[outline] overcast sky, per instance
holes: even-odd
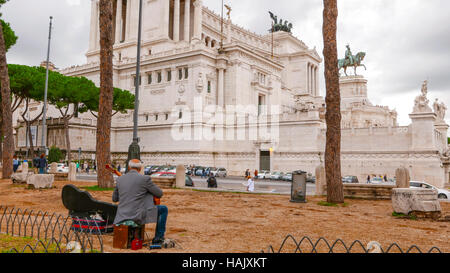
[[[338,0],[339,15],[338,24],[338,46],[340,58],[344,58],[345,44],[350,43],[354,55],[361,50],[367,53],[365,61],[368,70],[359,67],[358,72],[368,78],[369,97],[373,104],[386,105],[398,111],[400,125],[408,125],[410,121],[408,114],[412,111],[414,98],[419,95],[422,82],[428,79],[430,105],[437,97],[450,107],[450,0]],[[46,58],[49,16],[54,16],[54,23],[51,52],[51,61],[59,68],[85,63],[85,53],[88,47],[90,16],[90,0],[11,0],[2,10],[4,19],[9,22],[19,37],[18,43],[8,53],[8,62],[30,65],[37,65]],[[224,0],[233,7],[232,16],[233,22],[245,28],[260,34],[266,34],[271,25],[271,20],[268,14],[269,10],[275,13],[278,17],[293,23],[293,34],[304,42],[311,48],[316,47],[319,54],[322,55],[323,44],[322,35],[322,20],[323,0]],[[221,0],[204,0],[204,5],[220,14]],[[321,70],[321,95],[325,94],[322,63]],[[450,111],[447,111],[446,120],[450,124]]]

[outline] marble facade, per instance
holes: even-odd
[[[179,164],[224,167],[228,169],[229,175],[242,175],[245,169],[266,169],[272,171],[291,171],[301,169],[313,174],[315,170],[323,161],[326,127],[324,119],[325,102],[320,93],[318,69],[323,60],[316,50],[308,47],[303,41],[286,32],[259,35],[234,24],[230,18],[224,19],[204,6],[201,0],[144,0],[141,75],[135,75],[138,13],[138,0],[115,0],[114,5],[115,36],[114,55],[114,86],[134,92],[137,77],[141,86],[139,116],[139,133],[142,158],[147,164]],[[368,98],[368,80],[361,76],[341,77],[342,111],[342,175],[357,175],[362,182],[369,175],[386,175],[392,179],[398,167],[408,167],[412,179],[425,181],[441,187],[449,180],[449,158],[444,156],[447,149],[447,126],[432,110],[412,113],[410,126],[398,126],[396,112],[386,107],[372,105]],[[99,52],[98,1],[92,0],[90,38],[86,64],[62,69],[61,73],[70,76],[85,76],[99,85]],[[70,122],[71,146],[76,159],[79,146],[87,159],[95,154],[95,116],[84,114]],[[123,162],[132,138],[133,112],[118,114],[113,118],[111,147],[114,161]],[[62,125],[58,127],[58,112],[50,106],[48,115],[55,119],[49,123],[48,145],[54,144],[64,149],[64,137],[61,133]],[[211,115],[231,106],[242,106],[247,109],[234,111],[222,119],[211,120]],[[18,148],[24,148],[24,131],[19,119],[17,134]],[[244,123],[234,122],[243,116]],[[213,111],[205,111],[209,106]]]

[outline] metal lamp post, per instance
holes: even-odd
[[[45,84],[44,99],[43,114],[42,127],[42,131],[41,146],[43,150],[43,153],[47,154],[46,139],[46,122],[47,102],[48,87],[49,69],[50,48],[51,40],[52,21],[53,17],[51,15],[50,18],[49,30],[48,47],[47,53],[46,68],[46,77]]]
[[[140,0],[139,7],[139,23],[138,30],[137,53],[136,75],[135,80],[135,106],[133,119],[134,123],[133,132],[133,140],[130,146],[129,146],[127,163],[126,170],[128,170],[128,162],[133,159],[140,159],[140,151],[138,133],[138,128],[139,106],[139,98],[140,76],[140,62],[141,49],[142,15],[142,0]]]

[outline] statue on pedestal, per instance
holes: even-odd
[[[415,98],[415,103],[413,112],[416,113],[432,112],[432,111],[428,104],[429,104],[429,101],[427,97],[428,87],[428,82],[429,81],[425,80],[422,85],[421,93],[423,93]]]
[[[273,32],[282,31],[290,33],[292,33],[293,23],[288,23],[287,19],[283,24],[283,20],[281,18],[278,22],[278,17],[271,12],[269,11],[270,16],[273,21],[274,21],[272,27],[269,31],[273,33]]]
[[[344,59],[339,59],[338,62],[338,68],[340,71],[343,67],[345,75],[348,76],[346,72],[347,68],[350,67],[354,67],[354,71],[356,77],[357,75],[356,71],[357,67],[362,66],[367,70],[366,66],[365,66],[362,62],[367,54],[364,52],[360,52],[353,56],[349,45],[346,45],[347,48]]]
[[[434,111],[434,112],[437,116],[439,121],[443,121],[445,118],[445,116],[447,108],[445,104],[443,102],[439,103],[438,99],[436,99],[433,105]]]

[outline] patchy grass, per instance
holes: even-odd
[[[339,204],[335,203],[331,203],[324,201],[319,201],[317,204],[321,206],[334,207],[345,207],[349,206],[349,204],[344,202],[345,203]]]
[[[417,220],[417,217],[416,216],[412,214],[410,215],[405,215],[407,214],[393,212],[392,215],[394,217],[404,219]]]
[[[38,240],[30,237],[17,237],[8,235],[0,234],[0,253],[16,253],[15,249],[19,253],[34,253],[52,253],[59,252],[56,244],[50,244],[46,252],[45,248],[42,244],[38,244]],[[43,242],[46,247],[48,243]],[[37,244],[37,248],[35,250],[34,248]]]
[[[88,191],[102,192],[109,191],[114,191],[114,188],[101,188],[98,186],[88,186],[84,187],[79,187],[82,189]]]

